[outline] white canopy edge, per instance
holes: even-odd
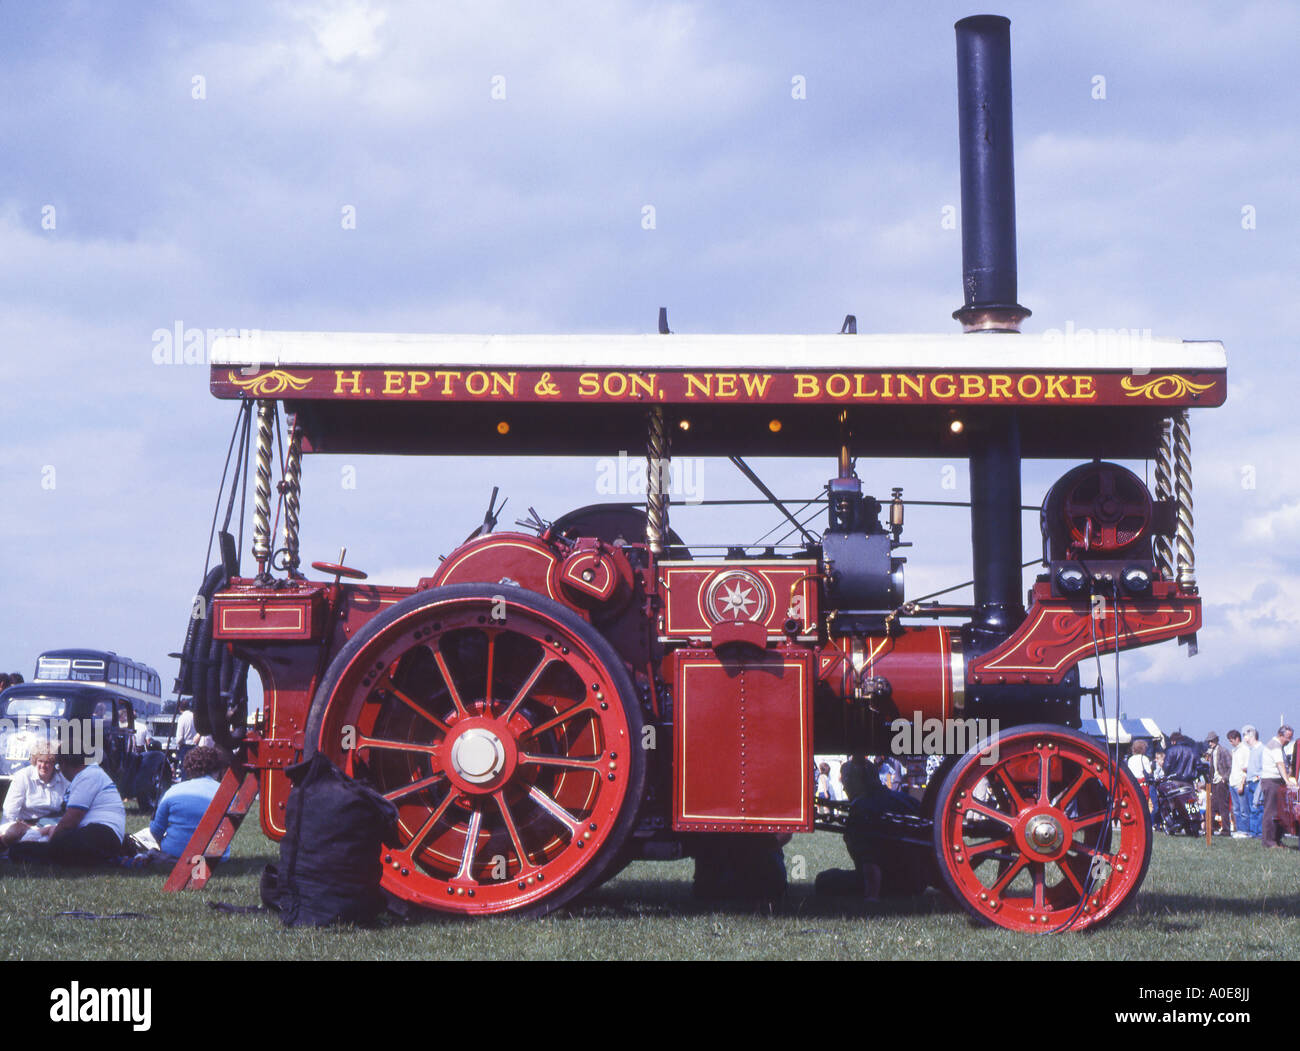
[[[1119,719],[1109,718],[1103,720],[1086,718],[1082,720],[1082,731],[1092,736],[1104,736],[1109,742],[1124,744],[1130,743],[1134,737],[1133,731],[1139,727],[1145,730],[1147,735],[1157,739],[1163,738],[1163,734],[1154,719],[1148,717]]]
[[[1146,330],[1069,329],[1036,334],[987,333],[922,335],[654,335],[463,335],[241,331],[238,336],[223,335],[212,341],[210,363],[217,366],[354,366],[524,368],[798,370],[966,369],[971,370],[1121,370],[1136,373],[1183,370],[1217,370],[1227,368],[1222,343],[1151,338]]]

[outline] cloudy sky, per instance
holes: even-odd
[[[202,557],[235,406],[211,398],[203,365],[156,364],[157,330],[227,328],[432,332],[651,332],[661,304],[678,332],[832,332],[851,311],[865,332],[953,332],[960,298],[960,236],[941,222],[958,198],[953,21],[980,9],[957,3],[346,3],[54,3],[0,7],[0,119],[7,155],[0,187],[0,368],[6,437],[0,456],[0,666],[29,673],[40,650],[73,644],[110,648],[152,662],[169,681]],[[1295,199],[1298,8],[1283,4],[1002,3],[1012,21],[1022,302],[1035,311],[1025,331],[1073,325],[1151,329],[1156,336],[1223,339],[1229,355],[1230,397],[1224,409],[1193,413],[1198,571],[1207,611],[1197,659],[1173,644],[1124,656],[1121,707],[1194,732],[1297,715],[1300,507],[1291,322],[1300,253],[1300,210]],[[509,497],[505,522],[534,505],[546,518],[597,499],[595,458],[619,452],[595,447],[591,459],[546,462],[310,459],[304,470],[303,547],[308,561],[339,552],[381,581],[413,583],[477,523],[493,483]],[[911,596],[969,579],[968,523],[963,511],[917,509],[909,519]],[[965,498],[965,466],[945,490],[941,463],[862,463],[869,492],[902,485],[914,499]],[[684,509],[672,521],[687,541],[749,542],[776,523],[773,516]],[[833,465],[810,461],[758,464],[783,496],[813,495]],[[700,475],[708,498],[753,495],[726,463],[706,461]],[[1026,463],[1025,503],[1036,503],[1067,464]],[[1027,515],[1026,558],[1038,546],[1035,516]]]

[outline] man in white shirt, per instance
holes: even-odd
[[[119,792],[110,777],[97,765],[87,765],[87,754],[65,754],[60,757],[60,768],[69,781],[65,812],[58,824],[40,829],[44,842],[21,842],[11,847],[10,856],[14,861],[32,861],[66,865],[91,865],[102,864],[120,855],[125,828],[125,810]]]
[[[1295,786],[1297,782],[1286,770],[1284,749],[1294,736],[1294,731],[1290,726],[1282,725],[1276,735],[1265,744],[1260,776],[1264,795],[1262,834],[1264,848],[1276,848],[1282,846],[1280,839],[1281,826],[1279,821],[1285,785]]]
[[[1249,748],[1242,739],[1241,733],[1234,729],[1227,732],[1227,737],[1232,753],[1232,762],[1229,778],[1229,788],[1233,809],[1234,827],[1233,838],[1249,838],[1249,801],[1246,789],[1246,773],[1249,754]]]
[[[184,759],[189,750],[200,743],[200,736],[195,725],[195,719],[191,702],[179,701],[179,713],[175,726],[175,745],[178,761],[183,764]]]
[[[30,754],[31,765],[21,770],[13,777],[3,803],[3,822],[0,826],[0,846],[6,848],[24,839],[31,841],[44,840],[37,827],[39,822],[49,822],[62,812],[64,799],[69,783],[57,769],[55,749],[46,742],[41,742],[32,747]]]

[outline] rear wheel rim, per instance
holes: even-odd
[[[632,778],[632,726],[617,680],[585,638],[544,611],[491,599],[453,599],[417,609],[387,626],[358,651],[338,679],[323,717],[319,747],[348,774],[371,785],[398,807],[397,845],[383,851],[383,885],[397,896],[438,910],[465,913],[506,912],[531,906],[596,879],[615,849]]]

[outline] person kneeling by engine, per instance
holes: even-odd
[[[921,805],[908,794],[886,788],[880,780],[878,767],[864,756],[853,756],[844,766],[842,777],[851,805],[845,828],[845,845],[856,867],[853,871],[834,869],[819,873],[815,885],[817,893],[862,896],[872,901],[884,897],[908,896],[923,893],[927,884],[923,861],[913,847],[899,841],[888,819],[888,815],[919,816]]]
[[[37,829],[42,841],[31,842],[24,840],[11,847],[10,856],[14,861],[29,861],[68,865],[92,866],[111,862],[121,854],[125,825],[125,809],[117,787],[107,773],[98,765],[86,765],[90,755],[77,751],[61,753],[59,763],[60,771],[69,782],[65,811],[57,824]]]

